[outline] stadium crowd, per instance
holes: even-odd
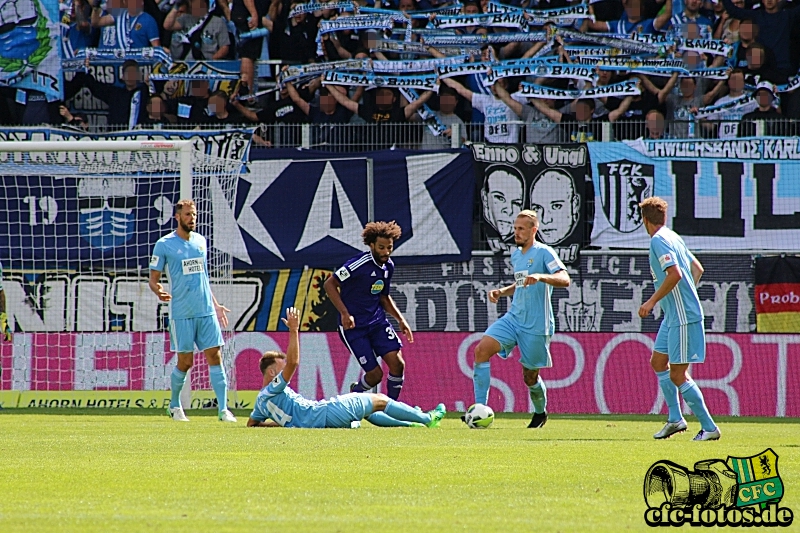
[[[758,134],[795,135],[794,120],[800,118],[800,83],[795,83],[800,61],[800,10],[792,0],[638,0],[600,0],[589,3],[584,16],[549,18],[554,9],[580,6],[582,1],[556,0],[466,0],[455,5],[459,14],[473,16],[489,12],[524,16],[522,31],[540,32],[542,39],[503,39],[503,33],[521,34],[510,24],[492,24],[474,17],[475,25],[444,24],[454,13],[435,0],[387,0],[374,4],[356,0],[356,14],[342,2],[322,2],[335,8],[313,10],[292,0],[215,0],[107,0],[61,0],[65,56],[85,58],[86,68],[66,74],[65,101],[49,103],[31,90],[22,104],[14,91],[4,88],[0,100],[0,125],[60,124],[87,130],[88,119],[67,103],[84,89],[108,105],[108,128],[215,128],[242,125],[280,125],[260,130],[259,143],[290,145],[300,143],[298,124],[314,124],[314,144],[350,143],[348,124],[383,125],[369,130],[370,141],[384,146],[401,143],[429,148],[450,147],[453,132],[466,139],[496,142],[560,142],[620,139],[711,138],[728,139]],[[486,84],[487,71],[437,79],[438,91],[408,91],[386,86],[370,87],[327,79],[324,68],[313,76],[301,66],[350,60],[448,59],[467,51],[462,63],[489,62],[489,69],[510,60],[534,59],[590,67],[592,78],[529,72],[520,77],[500,75]],[[239,81],[225,84],[215,77],[150,81],[142,61],[127,57],[121,68],[121,85],[89,68],[99,55],[80,55],[82,50],[146,49],[159,46],[174,62],[197,60],[238,61]],[[618,44],[627,37],[635,43],[691,43],[684,47],[667,44],[648,60]],[[300,65],[300,75],[259,78],[257,63],[269,59],[285,69]],[[347,27],[347,17],[392,17],[390,27]],[[604,58],[637,61],[645,68],[601,68]],[[389,38],[418,47],[389,49],[378,45]],[[333,21],[344,22],[337,31],[319,31]],[[605,88],[608,95],[587,96],[585,90]],[[605,47],[592,64],[589,47]],[[435,44],[436,37],[453,35],[453,43]],[[659,68],[677,61],[681,69]]]

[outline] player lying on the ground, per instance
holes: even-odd
[[[287,310],[287,317],[281,319],[291,332],[287,354],[275,351],[266,351],[260,361],[260,369],[263,376],[263,387],[258,395],[247,425],[263,427],[332,428],[351,428],[351,423],[365,418],[374,425],[385,427],[438,427],[445,414],[445,408],[442,403],[430,412],[418,411],[412,407],[381,394],[369,394],[351,393],[320,401],[308,400],[287,386],[299,365],[299,311],[292,307]]]

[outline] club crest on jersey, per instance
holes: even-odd
[[[385,285],[383,280],[377,280],[376,282],[372,284],[371,289],[370,289],[372,294],[378,294],[383,291],[384,285]]]

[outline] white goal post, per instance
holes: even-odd
[[[166,331],[168,306],[158,301],[147,286],[150,254],[157,239],[175,229],[172,206],[180,199],[192,198],[198,206],[197,232],[208,239],[209,274],[216,297],[224,305],[227,285],[232,284],[232,258],[213,244],[225,235],[214,235],[212,201],[231,200],[244,161],[207,155],[195,149],[194,140],[71,140],[67,141],[12,141],[0,143],[0,185],[5,193],[0,200],[0,260],[9,322],[14,329],[13,350],[0,361],[11,390],[53,392],[68,396],[70,391],[110,391],[141,392],[147,407],[161,407],[163,393],[169,389],[169,375],[175,363]],[[236,402],[232,323],[223,333],[227,344],[222,353],[230,388],[229,403]],[[186,379],[187,389],[210,389],[205,358],[196,356],[192,379]],[[196,397],[193,408],[214,397],[210,393]]]

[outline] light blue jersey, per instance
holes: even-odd
[[[659,302],[664,313],[664,323],[671,327],[702,321],[704,317],[702,309],[691,272],[691,265],[695,258],[689,250],[680,236],[665,226],[659,229],[650,241],[649,262],[656,291],[666,279],[666,268],[676,265],[683,276],[674,289]]]
[[[177,320],[215,315],[207,268],[207,249],[206,238],[192,231],[188,242],[173,232],[157,240],[149,266],[151,270],[162,272],[167,269],[172,299],[170,303],[170,320]]]
[[[282,374],[280,372],[270,383],[259,392],[250,418],[259,422],[269,419],[284,427],[311,428],[326,428],[326,414],[328,401],[314,401],[304,398],[289,387]]]
[[[516,286],[509,314],[514,318],[516,322],[528,332],[535,335],[553,335],[555,330],[555,323],[553,315],[551,297],[554,286],[543,283],[538,283],[524,287],[524,281],[527,276],[534,273],[547,274],[553,274],[565,268],[557,254],[551,247],[539,242],[535,242],[525,254],[518,248],[512,252],[511,259]]]

